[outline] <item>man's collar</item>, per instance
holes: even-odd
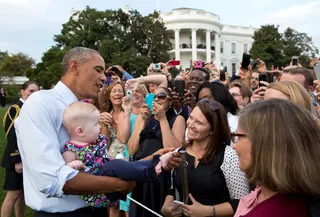
[[[59,81],[57,84],[56,86],[55,84],[54,90],[56,90],[56,91],[62,98],[66,103],[67,101],[67,104],[70,104],[78,101],[77,97],[75,95],[63,82]]]

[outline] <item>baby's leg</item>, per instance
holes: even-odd
[[[117,177],[124,180],[130,181],[145,182],[149,182],[154,180],[157,178],[157,174],[155,170],[155,166],[159,163],[159,156],[158,156],[153,159],[154,160],[144,161],[128,162],[123,160],[115,159],[108,162],[104,164],[102,168],[98,171],[97,175],[109,176],[113,177]]]

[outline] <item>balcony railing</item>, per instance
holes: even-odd
[[[183,43],[179,45],[179,48],[183,50],[184,49],[192,49],[192,44],[189,44]],[[197,47],[197,49],[206,49],[206,45],[202,44],[198,44]],[[215,46],[211,46],[211,50],[214,51],[215,51]],[[175,43],[172,43],[172,46],[174,50],[175,48]]]

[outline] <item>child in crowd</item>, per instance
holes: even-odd
[[[67,165],[78,170],[84,169],[84,172],[96,175],[101,175],[114,177],[118,177],[124,180],[130,181],[145,182],[156,181],[163,168],[167,166],[172,157],[172,152],[168,153],[161,156],[157,155],[153,157],[153,160],[132,162],[128,162],[123,160],[117,159],[112,160],[108,155],[107,150],[106,139],[104,135],[100,134],[100,112],[94,105],[84,102],[77,102],[68,106],[64,113],[63,123],[70,136],[70,141],[66,142],[63,155],[62,155]],[[114,202],[120,199],[126,199],[126,195],[122,195],[118,192],[115,193],[82,195],[81,197],[91,206],[98,207],[105,207]]]

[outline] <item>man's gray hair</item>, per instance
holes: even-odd
[[[67,74],[67,73],[69,70],[69,65],[71,61],[76,61],[81,64],[83,64],[87,61],[92,59],[92,55],[95,54],[101,56],[100,53],[92,49],[83,47],[75,47],[68,51],[64,56],[62,62],[62,72],[61,77],[62,77]]]

